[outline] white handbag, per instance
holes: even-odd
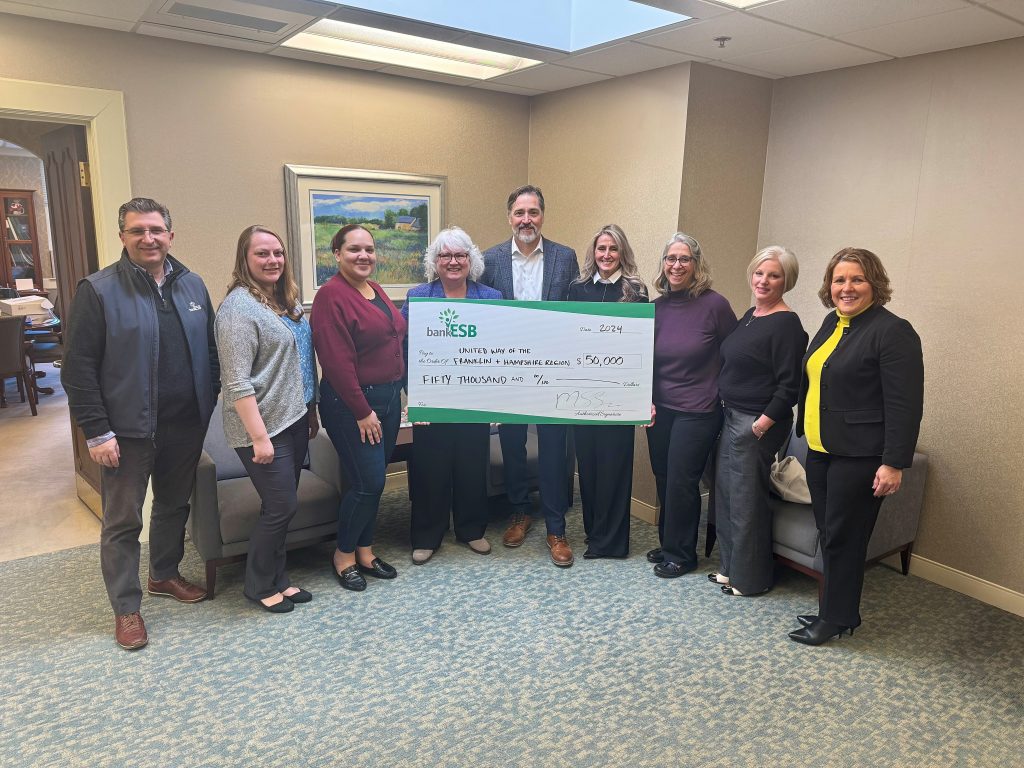
[[[772,466],[770,476],[771,490],[784,500],[798,503],[811,504],[811,497],[807,483],[805,469],[794,456],[786,456],[781,461],[777,460]]]

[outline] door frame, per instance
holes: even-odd
[[[119,258],[122,248],[113,212],[124,202],[132,198],[130,178],[127,135],[123,92],[11,79],[0,77],[0,116],[28,120],[42,120],[85,125],[86,129],[93,204],[93,212],[100,268],[113,263]]]
[[[131,190],[126,123],[123,92],[13,79],[0,77],[0,117],[85,125],[98,264],[101,268],[117,261],[122,249],[114,213],[121,204],[132,197]],[[75,472],[77,495],[98,516],[102,516],[100,496],[84,478]]]

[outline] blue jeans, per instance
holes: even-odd
[[[356,547],[370,547],[373,542],[377,512],[386,477],[386,468],[396,441],[401,422],[400,381],[385,384],[365,386],[362,390],[372,410],[377,414],[382,426],[382,440],[376,444],[362,442],[357,420],[326,379],[321,382],[319,409],[321,420],[338,454],[350,487],[340,503],[337,542],[337,548],[344,553],[353,553]]]
[[[650,458],[661,509],[659,528],[662,551],[666,560],[693,569],[697,564],[696,548],[701,512],[701,500],[699,484],[715,440],[721,428],[723,415],[720,405],[710,412],[682,412],[658,405],[654,426],[647,430]]]

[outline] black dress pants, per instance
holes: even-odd
[[[486,482],[490,428],[489,424],[445,424],[414,425],[413,458],[410,466],[411,494],[411,543],[413,549],[437,549],[449,527],[449,515],[453,519],[456,538],[461,541],[472,541],[483,537],[488,521]]]
[[[630,514],[635,428],[629,425],[576,425],[574,429],[575,443],[584,525],[589,542],[587,550],[594,554],[609,557],[624,557],[628,555],[630,523]]]
[[[883,499],[875,497],[872,485],[875,474],[882,462],[880,457],[841,457],[808,449],[806,470],[822,555],[824,583],[819,606],[819,618],[834,624],[855,627],[861,623],[859,611],[868,545]]]
[[[709,412],[682,412],[658,405],[654,425],[647,429],[649,453],[661,509],[659,521],[659,536],[665,560],[693,570],[697,564],[696,546],[701,512],[700,482],[722,423],[722,410],[720,406]]]

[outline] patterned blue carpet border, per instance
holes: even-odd
[[[396,490],[385,495],[377,551],[401,571],[396,582],[372,581],[361,595],[342,591],[329,571],[331,544],[297,551],[289,556],[292,579],[315,594],[314,601],[282,616],[266,614],[242,598],[242,565],[220,569],[217,599],[192,606],[146,595],[142,604],[151,644],[131,654],[115,646],[96,545],[0,564],[3,593],[0,766],[626,766],[1024,766],[1024,620],[884,566],[869,569],[863,605],[864,625],[854,636],[813,649],[789,641],[794,616],[816,607],[816,584],[784,569],[770,595],[749,599],[726,597],[705,579],[715,560],[679,580],[657,580],[642,555],[656,543],[656,529],[634,520],[630,559],[584,561],[579,508],[570,514],[569,538],[578,555],[574,568],[558,570],[548,561],[542,529],[535,528],[518,551],[500,547],[501,519],[488,530],[495,554],[481,558],[450,538],[426,566],[409,563],[407,498]],[[201,583],[203,567],[190,545],[182,572]]]

